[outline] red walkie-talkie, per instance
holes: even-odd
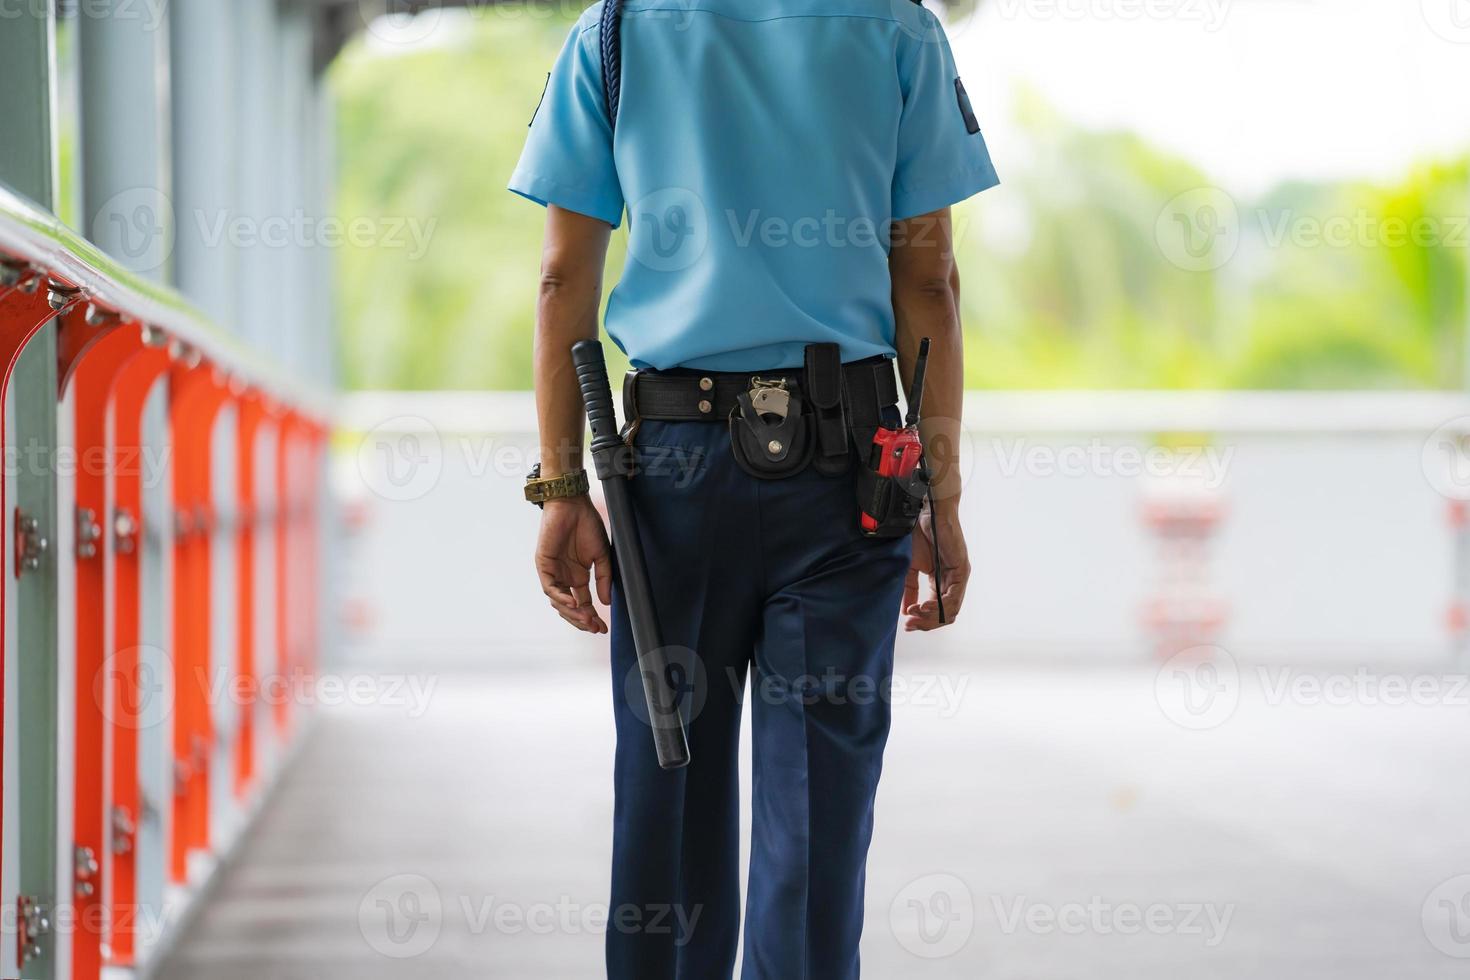
[[[879,427],[874,434],[869,464],[879,477],[908,481],[913,477],[922,460],[923,448],[918,428],[927,358],[930,344],[929,338],[922,338],[916,358],[911,388],[907,400],[907,412],[902,428],[894,429]],[[861,525],[864,531],[871,534],[877,531],[880,521],[878,516],[864,512],[861,517]]]

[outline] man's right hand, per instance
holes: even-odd
[[[549,501],[545,504],[535,558],[537,571],[545,594],[558,614],[577,629],[594,633],[607,633],[608,627],[594,607],[589,586],[594,570],[598,597],[605,606],[611,603],[612,564],[608,539],[602,519],[587,495]]]
[[[971,566],[962,527],[959,521],[957,499],[940,500],[937,513],[926,506],[913,534],[913,558],[905,585],[902,607],[904,631],[930,631],[952,623],[958,618],[971,572]],[[933,556],[934,541],[937,534],[943,567],[941,575],[935,576]],[[930,578],[930,597],[920,602],[920,576]],[[938,595],[943,597],[945,619],[940,622]],[[942,592],[934,587],[942,583]]]

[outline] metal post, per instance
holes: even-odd
[[[58,886],[57,790],[58,624],[57,568],[53,555],[38,550],[35,561],[15,570],[8,561],[1,571],[0,679],[10,711],[0,711],[0,807],[0,903],[17,914],[0,927],[0,972],[19,971],[17,932],[28,921],[36,928],[53,920]],[[0,287],[0,423],[5,441],[21,450],[15,476],[1,475],[0,539],[10,555],[24,533],[38,548],[42,538],[54,542],[56,478],[53,462],[57,441],[56,382],[56,337],[54,327],[34,328],[47,314],[44,285],[31,280],[29,294],[20,286]],[[52,109],[54,22],[51,5],[22,4],[0,29],[0,91],[7,93],[6,135],[0,142],[0,181],[44,207],[54,207],[55,186]],[[57,975],[55,934],[35,936],[23,975],[48,980]]]
[[[130,0],[94,0],[78,22],[80,49],[83,183],[81,231],[130,271],[163,282],[170,280],[175,218],[169,157],[168,22],[156,5],[135,3]]]
[[[239,252],[232,233],[233,223],[242,218],[253,221],[260,217],[241,207],[240,158],[251,140],[240,138],[240,117],[235,110],[241,93],[242,54],[250,45],[235,29],[237,0],[193,0],[169,5],[172,101],[174,197],[177,231],[174,253],[174,281],[178,289],[230,332],[240,332],[241,285],[238,273]]]

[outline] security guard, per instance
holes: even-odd
[[[548,207],[534,346],[541,457],[526,494],[544,507],[535,561],[544,592],[561,618],[584,632],[611,632],[616,748],[612,896],[606,946],[607,974],[616,980],[711,980],[732,977],[740,928],[738,738],[747,685],[753,723],[753,818],[743,972],[745,980],[833,980],[858,977],[866,857],[890,712],[887,697],[896,629],[933,630],[960,613],[970,567],[958,517],[959,473],[935,448],[957,445],[964,380],[949,206],[998,182],[941,25],[911,0],[610,0],[591,6],[572,29],[549,77],[509,189]],[[689,767],[665,772],[656,763],[637,690],[634,646],[603,523],[585,491],[582,403],[568,350],[596,333],[606,250],[627,209],[628,261],[606,308],[605,329],[636,367],[624,385],[624,408],[638,466],[630,485],[665,643],[690,651]],[[922,429],[933,492],[918,521],[886,535],[861,521],[873,487],[870,453],[875,431],[897,425],[900,381],[906,386],[922,338],[932,338]],[[593,606],[592,582],[611,608],[611,627]]]

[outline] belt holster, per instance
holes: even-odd
[[[861,512],[872,519],[872,525],[864,524],[864,535],[877,538],[904,538],[912,533],[920,517],[930,484],[927,468],[922,465],[907,477],[882,476],[878,471],[880,461],[874,457],[869,465],[858,467],[856,483],[858,501]],[[875,457],[883,451],[876,443],[872,448]]]
[[[822,475],[835,476],[845,474],[851,465],[849,428],[844,387],[844,373],[839,345],[833,343],[809,344],[805,349],[803,387],[811,406],[816,442],[812,464]]]
[[[751,475],[763,479],[781,479],[791,476],[805,468],[811,460],[813,442],[808,418],[804,414],[802,400],[797,393],[788,389],[784,381],[767,383],[753,378],[751,389],[740,393],[729,420],[733,456],[741,468]]]

